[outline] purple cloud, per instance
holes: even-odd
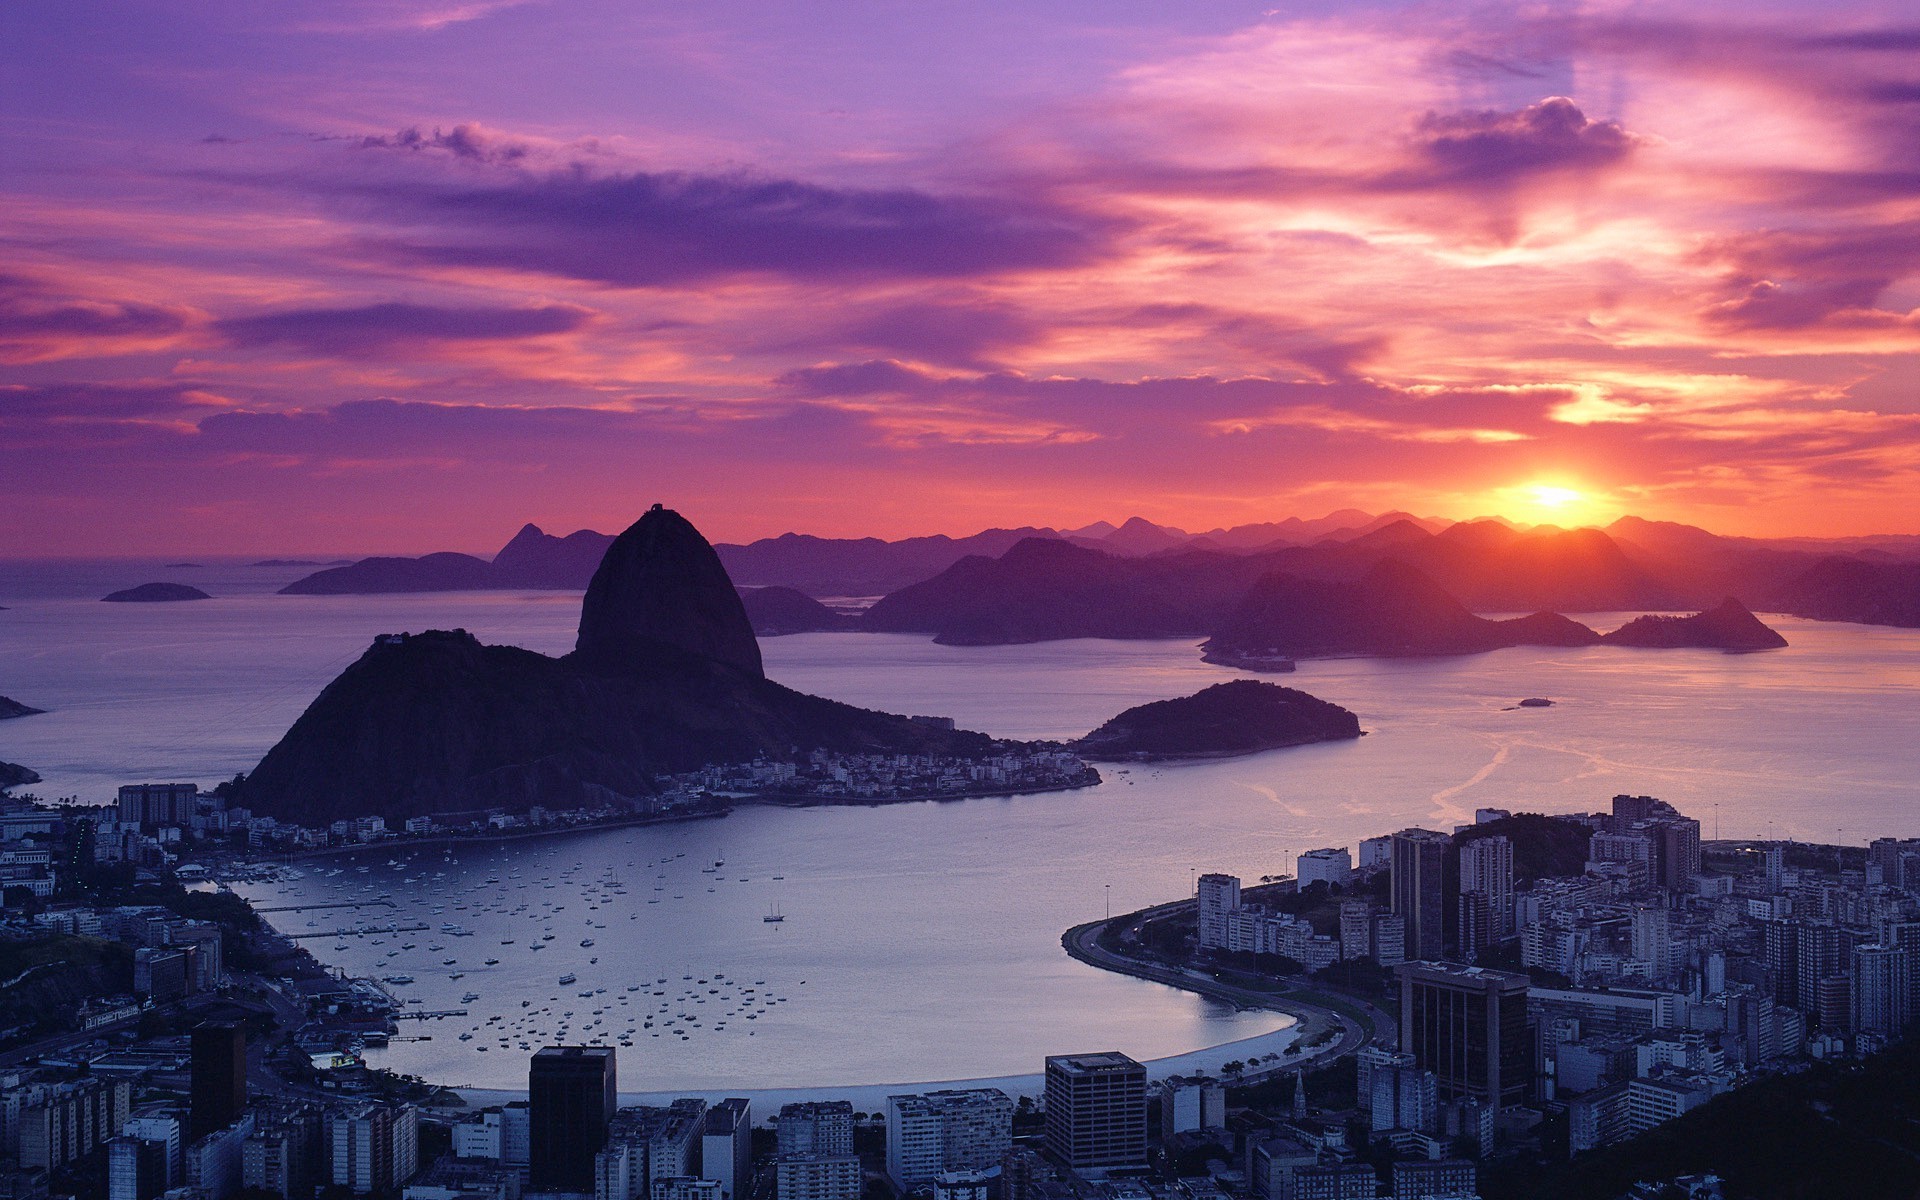
[[[33,281],[18,276],[0,275],[0,342],[28,339],[99,338],[164,335],[180,331],[187,323],[181,313],[155,305],[121,300],[96,300],[56,295]]]
[[[440,307],[395,302],[356,307],[303,309],[219,320],[214,327],[233,345],[245,348],[281,345],[317,353],[352,357],[411,343],[451,341],[461,342],[507,340],[569,332],[584,326],[593,316],[591,310],[570,304],[522,308]]]
[[[394,248],[414,259],[462,266],[501,267],[631,287],[668,287],[754,274],[825,280],[868,278],[945,279],[1081,265],[1104,255],[1117,224],[1033,201],[942,196],[919,191],[836,189],[793,180],[746,175],[632,174],[604,177],[564,172],[476,187],[399,184],[374,189],[378,198],[437,228],[393,241]]]
[[[1605,168],[1628,157],[1636,140],[1616,122],[1590,120],[1573,101],[1563,97],[1551,97],[1513,112],[1484,111],[1443,114],[1430,113],[1420,122],[1416,147],[1429,169],[1394,177],[1419,188],[1442,184],[1475,190],[1503,188],[1525,178],[1549,172]]]

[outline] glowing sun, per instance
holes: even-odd
[[[1498,511],[1508,518],[1526,523],[1576,526],[1601,523],[1604,514],[1611,506],[1607,498],[1585,489],[1561,482],[1534,481],[1497,490],[1494,496]]]

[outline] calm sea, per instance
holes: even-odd
[[[1701,819],[1707,834],[1845,840],[1920,833],[1920,632],[1772,619],[1794,645],[1772,653],[1518,649],[1451,659],[1313,661],[1282,681],[1354,709],[1369,735],[1358,741],[1192,765],[1109,768],[1107,784],[1076,793],[873,808],[744,809],[723,820],[398,856],[386,852],[303,864],[301,878],[254,890],[279,905],[390,895],[402,920],[431,928],[395,938],[315,938],[318,955],[354,971],[414,978],[395,989],[429,1011],[465,1007],[468,1019],[419,1023],[433,1040],[395,1043],[380,1061],[445,1082],[509,1088],[524,1082],[523,1039],[624,1037],[622,1088],[673,1090],[951,1079],[1029,1073],[1047,1053],[1115,1047],[1148,1059],[1274,1030],[1278,1022],[1079,966],[1057,947],[1065,925],[1187,893],[1197,872],[1279,873],[1297,853],[1418,823],[1446,827],[1484,806],[1556,812],[1602,809],[1617,791],[1658,794]],[[325,683],[381,632],[452,627],[552,654],[571,647],[578,595],[549,593],[317,598],[270,594],[305,570],[210,563],[194,571],[129,563],[0,565],[0,693],[51,712],[0,724],[0,757],[40,771],[39,794],[102,802],[124,781],[219,779],[254,763]],[[1185,694],[1236,673],[1202,664],[1190,642],[1070,642],[1027,647],[949,648],[904,635],[817,634],[765,641],[769,675],[804,690],[876,708],[953,715],[963,725],[1014,738],[1075,736],[1131,704]],[[218,599],[171,605],[105,605],[98,594],[155,579],[195,583]],[[278,917],[291,932],[323,932],[346,922],[326,910]],[[1553,698],[1551,709],[1513,709],[1527,695]]]

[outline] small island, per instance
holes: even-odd
[[[21,703],[5,696],[0,696],[0,720],[12,719],[41,714],[45,711]]]
[[[1279,748],[1360,737],[1362,733],[1356,714],[1304,692],[1254,680],[1237,680],[1214,685],[1188,697],[1148,703],[1126,710],[1072,745],[1076,751],[1088,757],[1108,760],[1128,758],[1162,759],[1239,756]]]
[[[104,602],[129,603],[151,603],[207,600],[213,598],[207,593],[192,586],[163,582],[154,582],[114,592],[102,598]]]
[[[1688,616],[1644,615],[1601,637],[1604,644],[1646,648],[1706,648],[1736,653],[1787,647],[1787,639],[1757,619],[1751,611],[1737,599],[1729,598],[1716,607]]]
[[[0,761],[0,793],[11,788],[41,782],[41,777],[35,772],[17,764]]]

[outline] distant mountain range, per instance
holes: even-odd
[[[1414,568],[1474,613],[1694,611],[1736,596],[1751,608],[1817,619],[1920,627],[1920,536],[1831,539],[1726,538],[1695,527],[1625,516],[1603,529],[1520,528],[1496,519],[1454,522],[1397,512],[1375,515],[1344,509],[1317,520],[1290,519],[1194,533],[1138,519],[1073,528],[990,529],[964,538],[836,539],[794,534],[713,548],[741,589],[778,588],[816,598],[880,597],[858,627],[933,633],[949,643],[1031,641],[1070,636],[1139,637],[1213,634],[1256,581],[1271,574],[1351,583],[1389,559]],[[528,524],[492,560],[446,552],[415,558],[372,558],[314,573],[282,589],[289,594],[343,594],[508,588],[583,589],[612,537],[584,530],[559,538]],[[807,608],[782,591],[749,605],[761,634],[850,626],[844,614]]]

